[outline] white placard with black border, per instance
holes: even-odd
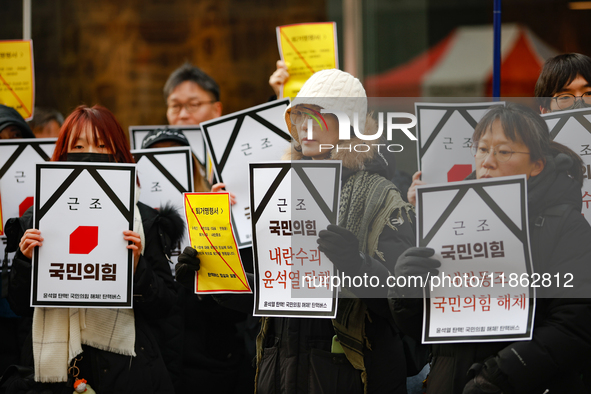
[[[441,261],[438,276],[431,278],[435,287],[426,286],[423,325],[423,343],[456,343],[528,340],[532,338],[535,303],[535,289],[519,279],[523,277],[532,278],[533,271],[529,241],[526,182],[525,175],[507,177],[417,187],[417,244],[422,247],[432,247],[435,251],[435,258]]]
[[[549,128],[551,139],[566,146],[578,154],[584,162],[584,180],[582,190],[582,198],[583,202],[582,209],[582,215],[591,223],[591,108],[582,109],[559,111],[542,115]]]
[[[151,125],[149,126],[129,126],[129,132],[132,150],[140,150],[142,147],[142,142],[149,132],[156,130],[174,129],[181,130],[187,139],[194,154],[204,170],[206,167],[206,148],[201,129],[198,125],[185,125],[181,126],[163,125]]]
[[[471,153],[472,138],[476,125],[492,106],[505,106],[505,102],[469,103],[417,103],[415,105],[415,112],[417,119],[417,147],[418,167],[422,172],[422,180],[429,184],[459,181],[464,180],[474,169],[474,157]]]
[[[191,149],[187,147],[161,148],[138,150],[132,150],[131,152],[136,162],[141,191],[139,201],[156,209],[167,204],[173,204],[180,214],[184,214],[183,201],[183,193],[193,192],[193,171]]]
[[[226,184],[226,190],[236,195],[236,203],[231,207],[232,215],[231,219],[239,249],[248,247],[252,245],[251,209],[249,202],[248,163],[276,160],[280,160],[283,154],[289,149],[291,138],[285,122],[284,113],[289,103],[289,99],[282,99],[263,104],[209,121],[201,123],[202,128],[209,152],[211,156],[216,177],[218,181]]]
[[[55,148],[56,138],[48,138],[46,139],[18,139],[0,140],[0,220],[0,235],[4,235],[3,228],[4,224],[9,218],[21,216],[33,203],[35,188],[35,164],[49,161]]]
[[[193,161],[190,147],[177,147],[175,148],[163,148],[132,150],[131,152],[135,159],[140,188],[140,194],[139,201],[155,209],[170,205],[176,209],[180,216],[184,217],[183,193],[193,192]],[[179,255],[185,246],[191,246],[185,231],[183,233],[183,238],[174,246],[169,257],[169,262],[173,271]]]
[[[123,230],[133,230],[135,197],[136,173],[135,164],[98,164],[62,162],[37,164],[36,175],[36,189],[34,211],[34,228],[39,229],[44,240],[42,247],[36,247],[33,256],[31,305],[48,307],[87,307],[132,308],[132,294],[134,258],[131,250],[127,248],[128,242],[123,239]]]
[[[335,318],[337,306],[337,290],[330,287],[330,277],[336,273],[334,266],[326,256],[318,250],[317,240],[319,231],[325,229],[330,224],[337,224],[340,192],[341,161],[324,161],[287,161],[250,164],[251,202],[253,209],[252,231],[254,236],[253,245],[255,261],[256,290],[255,295],[254,316],[269,316]]]

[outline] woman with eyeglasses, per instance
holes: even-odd
[[[583,166],[580,157],[565,146],[550,140],[548,127],[543,119],[529,108],[509,103],[504,107],[496,107],[490,110],[477,125],[473,136],[476,171],[467,179],[481,179],[524,174],[527,178],[527,191],[530,243],[534,273],[573,273],[575,292],[557,288],[537,289],[535,316],[532,340],[515,342],[466,343],[434,345],[430,372],[427,382],[427,393],[447,394],[514,393],[581,393],[589,390],[581,379],[581,373],[588,369],[591,347],[591,300],[587,298],[591,293],[591,276],[585,271],[591,260],[591,227],[581,214],[582,200]],[[396,276],[411,273],[425,276],[438,274],[439,261],[433,259],[433,248],[415,248],[408,249],[398,260],[395,270]],[[408,334],[421,335],[416,325],[421,321],[422,299],[394,299],[393,313],[396,321]]]
[[[546,60],[535,87],[535,95],[538,99],[540,111],[543,114],[558,111],[591,107],[591,58],[585,55],[574,53],[557,55]],[[424,184],[421,179],[422,171],[416,171],[412,178],[412,183],[407,193],[407,200],[416,206],[416,186]]]

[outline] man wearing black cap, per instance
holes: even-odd
[[[16,110],[10,107],[0,104],[0,139],[30,138],[35,138],[35,136],[26,122]]]
[[[142,141],[141,149],[176,147],[190,146],[191,145],[181,129],[171,129],[167,128],[151,130]],[[194,192],[206,192],[210,190],[209,184],[205,181],[203,168],[193,153],[193,166],[194,188]]]
[[[211,296],[198,296],[190,286],[179,286],[177,306],[166,320],[158,322],[160,348],[174,383],[176,392],[189,392],[197,387],[198,391],[225,394],[237,392],[247,394],[253,390],[254,371],[249,363],[243,339],[235,324],[243,322],[246,316],[218,305]],[[185,63],[171,74],[164,87],[164,96],[167,106],[167,120],[172,126],[195,125],[221,116],[222,110],[218,85],[212,78],[195,66]],[[142,142],[142,149],[189,146],[189,142],[180,128],[163,128],[150,131]],[[195,191],[210,191],[209,184],[205,181],[204,172],[193,154]],[[250,373],[243,371],[249,369]]]
[[[141,149],[157,148],[181,146],[191,146],[188,140],[182,131],[178,129],[173,129],[165,128],[163,129],[158,129],[150,131],[143,139]]]

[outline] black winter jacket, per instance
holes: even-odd
[[[125,356],[83,345],[82,360],[76,364],[80,367],[80,377],[84,378],[99,393],[174,393],[172,383],[150,326],[150,321],[167,316],[176,301],[173,278],[164,251],[179,240],[184,224],[175,209],[162,209],[158,212],[142,203],[138,203],[145,234],[145,250],[139,261],[134,275],[133,302],[136,335],[135,346],[136,357]],[[15,257],[12,270],[9,291],[9,301],[12,309],[21,316],[32,316],[34,309],[29,306],[31,290],[31,261],[18,251]],[[32,208],[19,219],[24,230],[32,227]],[[24,353],[29,356],[24,360],[29,366],[33,366],[32,342],[30,338]]]
[[[262,359],[258,361],[256,388],[258,394],[282,393],[287,394],[348,393],[352,394],[364,392],[361,373],[353,367],[344,353],[331,353],[332,339],[335,333],[331,319],[292,318],[270,318],[268,331],[264,341]],[[363,298],[368,294],[358,294],[368,308],[365,328],[370,350],[365,343],[363,351],[368,383],[368,393],[406,393],[406,364],[402,342],[389,310],[385,294],[376,294],[376,298]],[[414,219],[402,214],[402,220],[393,219],[392,223],[396,230],[386,226],[378,239],[378,250],[384,253],[386,264],[366,256],[365,260],[358,275],[378,276],[383,284],[393,268],[398,256],[415,242],[415,235],[413,225]],[[239,296],[215,296],[219,302],[231,308],[242,308],[252,311],[253,295],[241,295]],[[365,169],[371,173],[385,174],[387,167],[383,158],[366,163]],[[344,167],[342,184],[357,171]]]
[[[591,278],[588,272],[591,261],[591,228],[581,213],[582,202],[580,185],[566,174],[565,169],[570,166],[564,156],[556,161],[558,168],[551,157],[542,173],[528,181],[528,205],[530,240],[534,272],[541,273],[559,274],[573,273],[576,293],[558,293],[553,290],[538,289],[536,303],[533,336],[532,341],[446,344],[433,346],[433,360],[427,386],[427,393],[448,394],[461,394],[469,379],[467,373],[473,363],[481,363],[492,357],[506,378],[510,389],[515,393],[531,393],[542,394],[548,389],[550,393],[579,393],[588,392],[581,379],[581,374],[589,370],[591,349],[591,298],[565,298],[584,295],[588,297]],[[422,316],[422,300],[400,300],[394,300],[394,318],[407,334],[420,337]]]

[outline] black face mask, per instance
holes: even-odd
[[[103,162],[101,163],[108,162],[115,162],[114,156],[110,154],[96,153],[85,152],[83,153],[76,153],[70,152],[72,153],[67,153],[66,160],[74,162],[97,162],[95,163]]]

